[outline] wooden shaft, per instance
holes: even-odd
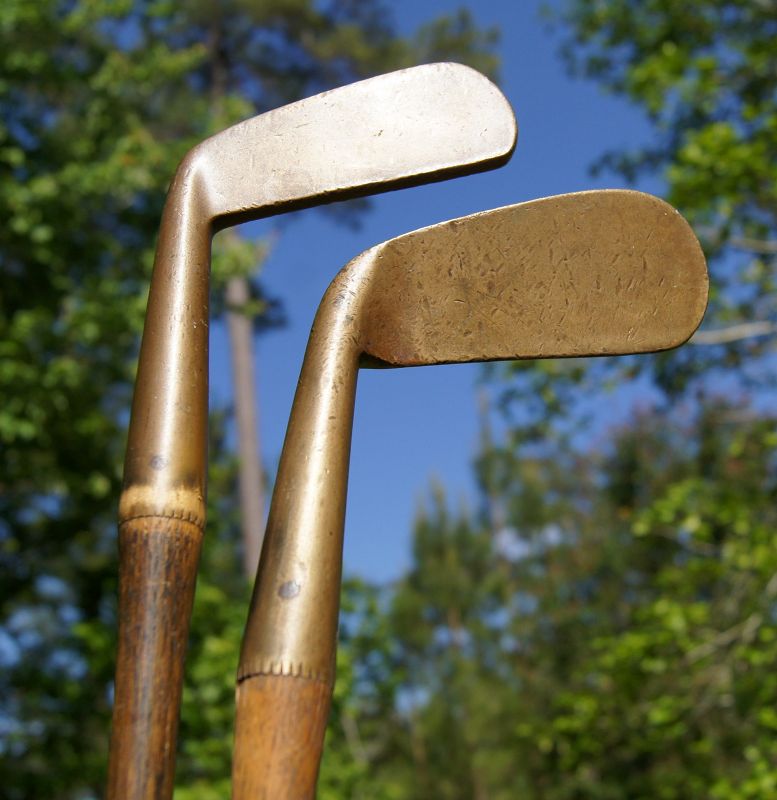
[[[306,800],[314,797],[332,690],[331,683],[307,678],[278,675],[257,675],[240,682],[237,687],[233,781],[233,798],[251,798],[255,800]]]
[[[120,527],[120,576],[119,633],[112,735],[107,794],[108,800],[158,800],[172,796],[177,732],[184,662],[202,535],[201,528],[180,519],[148,517],[131,520]]]

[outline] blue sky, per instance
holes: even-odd
[[[623,101],[603,94],[594,83],[569,79],[558,54],[559,39],[539,17],[543,0],[495,0],[478,4],[473,11],[480,24],[501,27],[502,88],[515,110],[519,127],[518,147],[509,165],[494,172],[379,196],[358,232],[342,229],[314,210],[303,212],[281,229],[262,276],[269,291],[284,301],[289,325],[259,339],[257,361],[262,456],[271,473],[275,471],[308,334],[320,297],[337,271],[358,253],[386,239],[442,220],[539,197],[585,189],[624,186],[616,176],[590,177],[589,166],[606,149],[640,145],[651,133],[643,114]],[[361,371],[357,395],[345,536],[345,570],[378,581],[393,580],[409,565],[412,522],[420,502],[428,497],[431,479],[441,481],[453,506],[476,501],[471,468],[478,437],[476,383],[481,368],[475,364],[398,370]],[[422,22],[461,6],[453,0],[396,0],[391,4],[401,31],[410,31]],[[231,391],[225,332],[219,327],[213,333],[211,392],[215,402],[227,401]],[[249,226],[248,235],[263,235],[276,229],[277,220]],[[642,189],[660,193],[660,184],[641,184]]]

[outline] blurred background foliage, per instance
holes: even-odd
[[[711,258],[713,289],[709,330],[677,353],[639,359],[523,363],[485,373],[477,507],[452,510],[442,487],[433,487],[416,521],[411,570],[392,586],[375,586],[352,577],[344,588],[337,684],[320,784],[320,798],[575,799],[704,797],[731,800],[777,796],[777,548],[773,545],[777,508],[777,432],[767,393],[774,381],[775,267],[777,244],[777,5],[771,0],[704,0],[689,5],[658,0],[561,0],[550,9],[570,68],[644,108],[654,123],[654,139],[647,150],[604,154],[597,166],[633,180],[648,172],[664,178],[668,197],[694,224]],[[6,0],[0,7],[0,443],[0,787],[8,799],[84,800],[101,796],[107,752],[115,630],[116,550],[114,522],[130,393],[155,238],[167,181],[189,145],[239,118],[357,78],[427,60],[454,58],[495,74],[498,31],[480,29],[467,11],[433,21],[410,38],[398,37],[388,4],[375,0],[172,1],[168,0]],[[205,800],[227,796],[235,661],[247,600],[236,506],[236,460],[225,444],[229,409],[212,412],[209,527],[195,605],[182,720],[177,797]],[[649,383],[656,400],[595,441],[581,434],[588,419],[580,398],[633,379]],[[256,268],[262,248],[235,238],[222,241],[213,263],[216,294],[237,274],[251,281],[255,309],[280,313],[278,300],[264,297]],[[338,214],[345,223],[366,207],[351,206]]]

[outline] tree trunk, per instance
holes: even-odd
[[[239,311],[249,301],[249,289],[247,280],[242,277],[234,277],[229,280],[226,290],[226,298],[229,309],[227,315],[234,388],[235,409],[237,426],[237,448],[239,460],[239,485],[241,520],[243,544],[243,569],[249,581],[253,581],[257,571],[264,533],[264,516],[265,500],[264,477],[259,453],[257,395],[255,388],[254,358],[251,319]]]

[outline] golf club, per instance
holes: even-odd
[[[510,157],[516,138],[515,120],[506,99],[492,83],[475,71],[457,64],[434,64],[396,72],[312,97],[240,123],[194,147],[182,161],[170,187],[161,223],[134,396],[119,514],[120,577],[118,654],[107,796],[110,800],[163,799],[171,797],[184,657],[205,516],[208,358],[208,300],[211,239],[214,233],[235,223],[318,204],[498,167]]]
[[[706,307],[708,284],[704,255],[690,227],[675,209],[655,197],[631,191],[594,191],[548,198],[477,214],[412,232],[374,247],[353,260],[337,275],[322,299],[308,343],[281,458],[239,666],[232,799],[313,798],[333,684],[348,466],[357,374],[360,366],[396,367],[479,361],[626,354],[666,350],[686,341],[699,324]]]

